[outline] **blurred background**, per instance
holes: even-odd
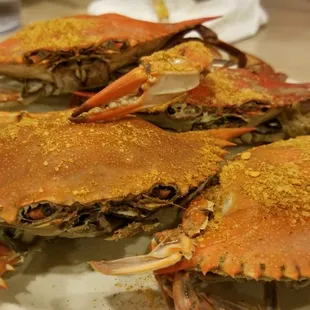
[[[292,78],[301,81],[309,81],[310,63],[309,53],[310,47],[310,0],[262,0],[261,4],[265,9],[269,18],[268,24],[262,27],[255,35],[234,43],[241,49],[258,56],[273,65],[279,71],[285,72]],[[27,24],[34,21],[53,18],[62,16],[87,13],[89,6],[95,1],[89,0],[21,0],[21,20],[23,25]],[[2,40],[12,33],[0,33],[0,40]],[[13,0],[0,0],[4,2]],[[227,0],[228,4],[232,0]],[[229,27],[229,20],[227,25]]]

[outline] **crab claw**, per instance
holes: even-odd
[[[100,262],[93,261],[89,262],[93,269],[101,273],[108,275],[123,275],[140,273],[141,272],[152,271],[164,268],[173,265],[178,262],[184,257],[190,259],[194,248],[192,240],[188,237],[184,235],[181,235],[178,241],[173,242],[166,244],[160,244],[152,251],[149,254],[119,259],[111,261],[98,261]]]
[[[200,82],[200,74],[210,68],[213,57],[212,52],[200,42],[194,41],[190,41],[179,45],[167,51],[163,51],[155,53],[151,56],[141,58],[141,65],[109,85],[97,94],[89,99],[74,111],[70,120],[74,122],[85,122],[104,121],[117,118],[121,116],[163,104],[172,100],[198,86]],[[89,111],[86,115],[82,114]]]
[[[14,271],[14,267],[13,266],[17,264],[21,261],[21,257],[11,249],[1,242],[0,243],[0,289],[7,289],[7,286],[5,282],[1,277],[2,275],[8,271]]]

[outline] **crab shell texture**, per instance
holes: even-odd
[[[8,271],[12,271],[14,270],[13,266],[17,264],[21,261],[21,257],[14,251],[8,247],[8,246],[1,242],[0,243],[0,289],[6,289],[7,287],[6,283],[4,281],[1,277]]]
[[[214,218],[210,222],[206,229],[195,238],[196,246],[193,256],[190,260],[184,260],[171,267],[157,271],[162,275],[180,270],[197,270],[205,274],[209,272],[232,277],[239,277],[258,280],[294,280],[299,281],[310,277],[310,171],[310,136],[305,136],[255,148],[243,153],[225,167],[220,176],[220,186],[205,194],[198,199],[215,201]],[[197,202],[193,202],[193,206],[197,208]],[[194,212],[196,219],[198,215]]]
[[[139,112],[139,116],[163,128],[185,131],[196,129],[206,129],[224,127],[257,126],[257,130],[237,139],[236,143],[255,144],[270,142],[300,135],[310,134],[310,84],[290,84],[276,79],[265,72],[253,73],[246,69],[232,69],[223,67],[215,69],[204,77],[198,87],[164,105]]]
[[[70,227],[81,228],[78,217],[84,216],[83,222],[93,213],[92,233],[87,225],[76,236],[90,236],[107,233],[96,228],[100,217],[106,213],[115,220],[113,213],[115,209],[130,205],[130,210],[141,210],[152,214],[161,207],[176,203],[200,187],[219,170],[223,157],[227,152],[220,147],[233,144],[222,139],[242,134],[241,129],[207,132],[194,132],[178,134],[170,133],[138,118],[130,117],[118,121],[106,123],[74,124],[67,120],[71,111],[48,114],[38,118],[24,116],[18,123],[12,124],[0,131],[0,159],[2,163],[0,171],[0,214],[1,224],[28,230],[39,235],[59,235],[73,237],[75,233],[70,233]],[[46,216],[38,215],[35,210],[40,207]],[[99,221],[108,222],[107,218]],[[122,222],[117,227],[126,225]],[[114,229],[110,228],[111,235]]]
[[[203,18],[171,24],[154,23],[137,20],[116,14],[105,14],[100,16],[81,15],[37,22],[29,25],[6,40],[0,43],[0,74],[19,80],[25,81],[24,85],[21,85],[23,98],[28,98],[29,102],[41,96],[57,95],[81,89],[101,87],[108,82],[111,73],[124,66],[136,62],[142,55],[148,55],[161,48],[175,35],[184,31],[189,31],[200,24],[213,18]],[[13,96],[4,96],[2,101],[12,101],[17,94]]]
[[[153,43],[157,42],[157,48],[170,38],[175,34],[185,30],[193,28],[210,19],[211,18],[203,18],[181,22],[173,24],[165,23],[155,23],[138,20],[115,14],[104,14],[99,16],[81,15],[67,17],[45,21],[36,22],[27,26],[16,34],[1,43],[1,55],[0,59],[1,63],[20,64],[28,64],[47,63],[56,56],[54,53],[60,53],[59,58],[68,58],[74,56],[88,55],[92,52],[109,56],[115,55],[135,47],[142,46],[147,43]],[[161,44],[157,41],[162,39]]]

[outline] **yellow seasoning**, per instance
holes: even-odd
[[[245,152],[241,154],[241,159],[247,160],[251,158],[251,153],[249,152]]]

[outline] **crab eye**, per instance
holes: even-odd
[[[150,195],[152,197],[154,197],[165,200],[170,200],[175,197],[177,193],[176,189],[172,186],[159,185],[155,185],[152,189]]]

